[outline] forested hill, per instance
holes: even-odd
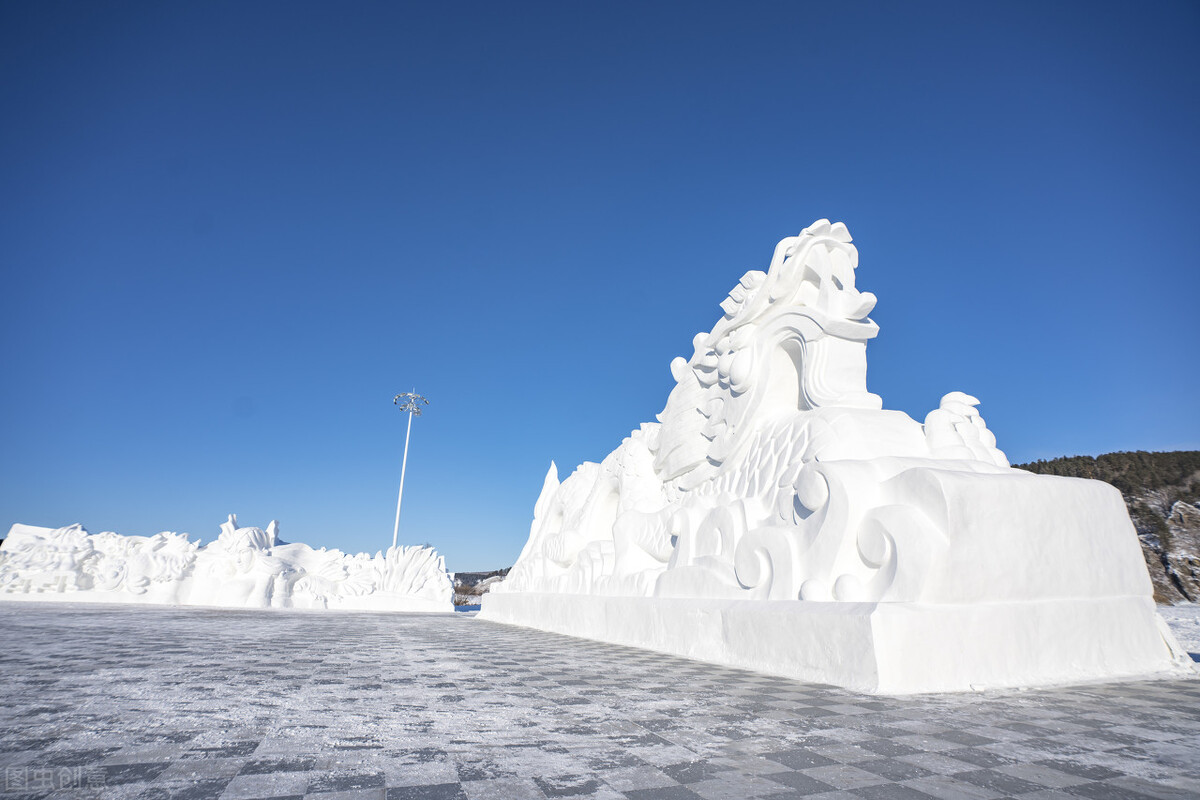
[[[1073,456],[1013,465],[1018,468],[1041,474],[1097,479],[1108,482],[1121,491],[1137,531],[1155,589],[1155,597],[1158,602],[1200,601],[1200,455],[1200,451],[1154,452],[1137,451],[1111,453],[1095,457]]]
[[[1036,473],[1104,480],[1113,485],[1125,494],[1133,494],[1148,490],[1184,487],[1178,499],[1195,504],[1200,498],[1200,451],[1152,452],[1137,451],[1110,453],[1096,457],[1086,456],[1072,456],[1015,465],[1015,467]]]

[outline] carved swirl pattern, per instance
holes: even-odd
[[[924,569],[947,542],[944,531],[915,505],[901,513],[888,492],[889,481],[906,470],[1007,467],[970,396],[951,392],[922,424],[899,412],[882,410],[882,400],[866,389],[866,344],[879,330],[868,317],[877,299],[855,287],[858,253],[845,226],[822,220],[776,245],[768,270],[748,270],[721,304],[722,316],[710,330],[694,336],[692,356],[675,358],[670,366],[675,385],[655,423],[645,423],[599,464],[585,463],[560,484],[553,465],[537,504],[529,542],[500,592],[560,592],[855,602],[877,602],[896,597],[896,586],[909,587],[905,570]],[[936,484],[907,502],[939,504]]]

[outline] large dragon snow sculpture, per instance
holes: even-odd
[[[1042,476],[1011,469],[968,394],[951,391],[921,423],[898,411],[882,410],[882,398],[866,390],[866,342],[879,332],[868,316],[877,298],[855,287],[858,253],[845,226],[822,220],[777,245],[768,270],[747,272],[721,304],[724,315],[710,331],[694,337],[692,356],[670,364],[676,384],[655,423],[643,424],[601,463],[584,463],[561,484],[553,463],[536,504],[530,537],[506,581],[485,597],[482,616],[876,691],[901,692],[1067,681],[1177,669],[1180,651],[1156,615],[1139,546],[1119,492],[1101,482]]]

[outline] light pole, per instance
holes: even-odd
[[[408,445],[411,432],[412,417],[422,415],[421,405],[428,405],[428,401],[422,396],[414,393],[402,393],[394,396],[393,403],[399,407],[400,411],[409,413],[409,417],[406,434],[401,476],[393,536],[393,548],[397,547],[398,530],[406,466]]]

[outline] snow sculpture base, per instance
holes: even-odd
[[[218,597],[201,598],[185,594],[182,598],[174,591],[148,591],[140,596],[121,591],[78,590],[62,592],[44,591],[0,593],[0,602],[50,602],[201,607],[206,608],[257,609],[271,608],[295,610],[392,612],[415,613],[456,613],[453,604],[404,594],[381,591],[359,597],[334,597],[323,600],[301,597],[267,604],[231,602]]]
[[[857,691],[891,695],[1052,685],[1163,675],[1165,666],[1173,674],[1189,674],[1185,667],[1172,668],[1164,659],[1166,648],[1153,602],[1143,597],[994,604],[930,605],[915,603],[829,603],[587,596],[562,594],[487,594],[483,599],[483,619],[636,647],[811,682],[833,684]]]
[[[855,287],[858,253],[845,226],[822,220],[777,245],[767,271],[747,271],[722,304],[723,318],[692,340],[693,352],[670,363],[675,384],[655,422],[642,424],[600,463],[585,462],[562,482],[552,462],[536,505],[529,540],[505,581],[483,599],[481,618],[541,628],[872,692],[903,693],[1043,685],[1191,671],[1191,663],[1153,609],[1148,573],[1120,492],[1098,481],[1039,476],[1010,467],[968,394],[950,391],[922,422],[890,409],[866,388],[866,343],[879,332],[869,315],[877,298]]]

